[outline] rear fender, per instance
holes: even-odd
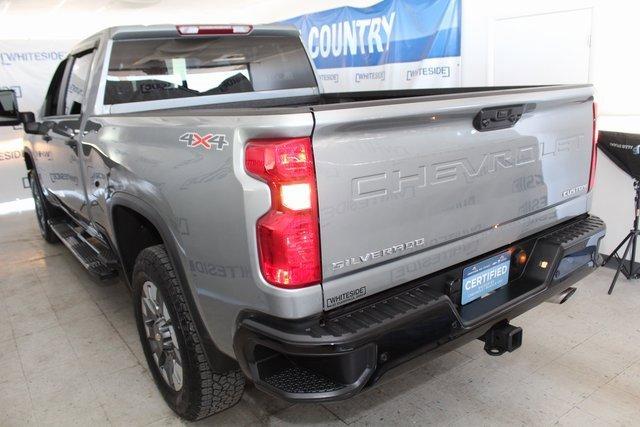
[[[122,206],[135,211],[149,221],[157,230],[166,248],[173,266],[176,270],[188,304],[191,315],[194,320],[213,371],[217,373],[224,373],[237,368],[237,362],[219,350],[201,317],[199,309],[188,281],[182,264],[180,260],[179,252],[175,237],[161,215],[151,206],[139,199],[126,193],[119,192],[114,194],[109,200],[108,205],[110,228],[113,233],[116,251],[123,271],[125,271],[120,252],[119,243],[115,237],[113,219],[113,211],[115,207]],[[125,274],[128,287],[132,286],[130,278]]]

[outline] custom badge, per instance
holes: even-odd
[[[202,147],[209,150],[213,147],[220,152],[224,147],[230,145],[224,134],[211,134],[201,135],[195,132],[187,132],[180,136],[178,140],[179,142],[186,143],[188,148],[195,148]]]

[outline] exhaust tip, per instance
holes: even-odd
[[[549,299],[548,302],[559,304],[563,304],[567,301],[574,295],[577,290],[575,287],[570,287]]]

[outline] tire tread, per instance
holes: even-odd
[[[185,410],[177,413],[183,417],[192,421],[204,418],[234,406],[241,399],[246,379],[239,369],[229,371],[223,374],[213,372],[207,357],[174,268],[163,245],[157,245],[144,249],[138,256],[134,271],[143,270],[154,270],[160,274],[169,293],[166,297],[172,304],[178,316],[178,321],[186,346],[187,355],[183,354],[194,362],[193,367],[198,371],[192,376],[197,379],[191,386],[188,393],[189,399]],[[148,361],[151,368],[152,362]]]
[[[57,217],[61,215],[60,210],[54,206],[45,198],[39,179],[39,177],[35,169],[29,170],[28,175],[30,186],[33,186],[32,191],[37,192],[41,200],[43,207],[43,213],[45,217],[45,229],[40,233],[45,241],[52,244],[59,242],[59,238],[55,234],[48,223],[48,220]],[[39,218],[37,218],[38,222]]]

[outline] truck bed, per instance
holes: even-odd
[[[320,219],[324,310],[350,302],[340,296],[364,287],[362,294],[370,295],[473,258],[585,213],[589,210],[588,187],[592,149],[592,87],[588,85],[498,88],[462,88],[329,94],[295,99],[289,98],[122,114],[112,117],[184,117],[214,117],[222,123],[225,117],[241,117],[243,122],[252,122],[251,117],[260,117],[262,130],[272,122],[280,134],[292,132],[281,127],[288,117],[310,114],[313,121],[312,138],[317,178]],[[478,131],[474,120],[481,110],[500,108],[520,105],[523,114],[511,127]]]
[[[415,102],[417,98],[423,98],[428,97],[432,100],[465,97],[483,96],[495,93],[502,93],[506,91],[510,93],[523,92],[540,92],[552,90],[559,88],[584,87],[584,85],[538,85],[534,86],[491,86],[398,90],[355,92],[324,93],[310,96],[274,98],[269,99],[209,104],[193,107],[165,108],[133,113],[112,114],[117,116],[130,115],[154,116],[159,115],[186,115],[196,111],[200,114],[220,115],[232,112],[240,114],[250,114],[266,112],[273,113],[274,109],[288,109],[315,110],[327,108],[335,108],[337,104],[346,104],[367,102],[392,103]]]

